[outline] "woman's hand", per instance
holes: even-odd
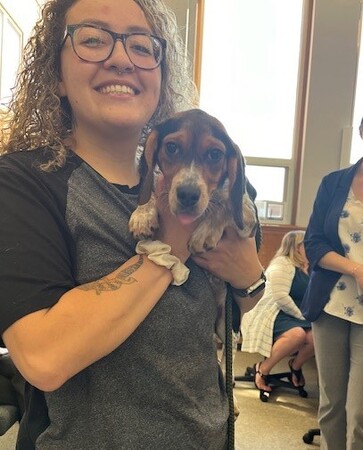
[[[323,256],[318,263],[320,267],[330,270],[349,275],[355,278],[357,285],[361,292],[363,292],[363,264],[356,262],[345,257],[340,255],[334,251],[330,251]]]
[[[259,260],[255,242],[255,238],[241,238],[235,229],[229,227],[225,229],[222,238],[215,249],[193,256],[193,260],[200,266],[210,272],[214,275],[230,283],[233,287],[243,289],[248,287],[260,278],[263,268]]]
[[[353,269],[353,276],[355,277],[358,288],[360,290],[359,294],[363,293],[363,264],[357,264]]]

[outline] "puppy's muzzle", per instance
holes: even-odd
[[[201,192],[198,186],[189,185],[185,186],[179,186],[176,190],[177,200],[182,210],[186,210],[188,211],[194,208],[198,203],[200,199]]]

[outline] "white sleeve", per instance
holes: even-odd
[[[284,311],[285,313],[298,319],[305,320],[301,312],[289,294],[296,269],[287,257],[276,257],[270,264],[266,272],[267,280],[270,286],[270,289],[272,293],[272,297],[278,306],[280,310]]]

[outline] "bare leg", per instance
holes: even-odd
[[[295,367],[295,358],[294,365],[295,369],[301,368],[302,364],[314,354],[313,351],[312,336],[311,329],[307,333],[303,328],[295,327],[280,335],[273,345],[270,357],[267,358],[258,365],[257,368],[263,375],[268,375],[274,366],[285,357],[300,351],[300,349],[304,349],[298,361],[299,367]],[[257,373],[256,374],[255,382],[258,388],[268,391],[272,389],[268,387],[262,377]],[[307,338],[307,334],[309,334],[308,340]]]
[[[300,370],[305,362],[311,358],[314,354],[314,348],[312,331],[307,329],[305,343],[298,352],[294,359],[290,362],[292,369],[296,370]],[[305,382],[304,377],[300,378],[300,383],[293,374],[292,381],[295,386],[304,386]]]

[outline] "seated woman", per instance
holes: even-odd
[[[292,376],[292,383],[297,387],[306,385],[302,370],[303,364],[314,355],[314,350],[311,324],[305,320],[299,308],[301,302],[308,283],[308,262],[305,254],[303,242],[305,231],[289,231],[284,237],[280,247],[271,261],[266,271],[267,282],[264,295],[253,309],[244,315],[242,321],[242,350],[252,353],[259,353],[266,358],[254,366],[256,388],[262,391],[270,392],[272,387],[268,386],[267,376],[273,367],[286,356],[294,355],[288,363]]]
[[[0,351],[0,405],[15,406],[18,411],[18,420],[20,420],[24,410],[25,381],[15,366],[8,353],[1,346]]]

